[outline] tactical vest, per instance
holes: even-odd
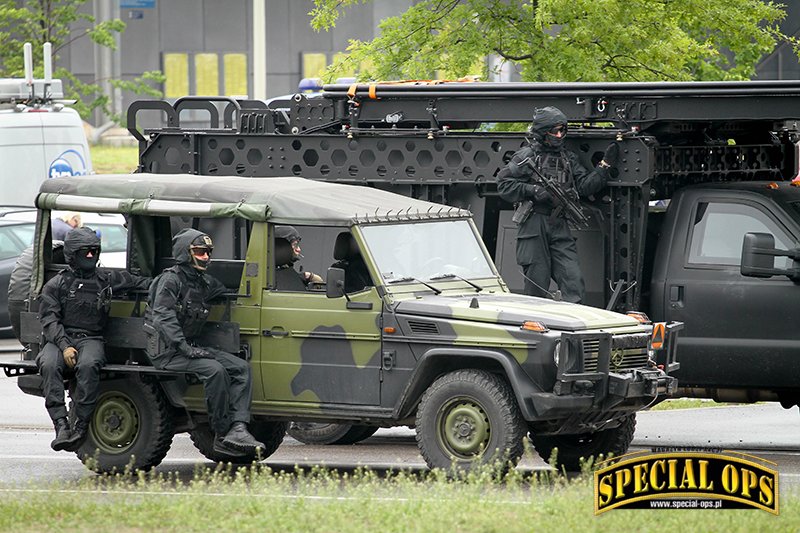
[[[554,179],[566,190],[575,188],[575,183],[571,167],[568,159],[562,152],[542,151],[537,151],[536,155],[534,159],[534,164],[541,174],[549,178]]]
[[[81,278],[74,276],[73,272],[65,271],[61,274],[67,279],[68,287],[65,302],[63,302],[63,316],[62,323],[65,329],[73,329],[82,330],[95,334],[100,334],[107,323],[111,303],[112,291],[107,274],[99,271],[90,278]]]
[[[208,284],[204,276],[197,276],[195,280],[189,280],[180,267],[174,266],[165,270],[176,273],[180,281],[180,289],[175,311],[178,320],[187,340],[191,339],[200,333],[208,318],[211,307],[206,301],[206,297],[208,290]]]

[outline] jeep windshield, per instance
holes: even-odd
[[[496,275],[480,244],[468,220],[459,220],[434,221],[389,225],[371,225],[362,227],[363,236],[383,278],[388,283],[413,282],[417,280],[429,281],[433,278],[449,275],[454,275],[465,279],[492,278]]]

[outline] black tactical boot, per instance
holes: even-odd
[[[264,453],[266,449],[264,444],[256,440],[248,430],[244,422],[234,422],[227,434],[222,438],[221,443],[226,449],[231,448],[248,453]]]
[[[68,451],[75,451],[82,446],[85,441],[88,434],[88,422],[83,420],[78,419],[75,423],[72,429],[71,437],[64,449]]]
[[[54,424],[56,435],[55,439],[51,443],[51,448],[56,451],[65,450],[69,445],[71,441],[72,435],[67,419],[63,417],[54,421]]]

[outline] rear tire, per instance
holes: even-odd
[[[531,432],[529,437],[537,452],[544,461],[549,462],[555,448],[557,451],[556,466],[567,471],[581,471],[581,460],[586,460],[590,457],[608,459],[611,454],[616,457],[626,453],[633,438],[636,424],[636,414],[631,414],[623,418],[621,425],[617,427],[592,433],[572,435],[537,436]]]
[[[99,385],[98,400],[89,428],[86,440],[76,452],[80,460],[90,469],[98,473],[122,472],[129,468],[146,471],[159,464],[166,455],[172,443],[173,429],[168,405],[157,383],[132,378],[101,381]]]
[[[232,456],[216,452],[213,447],[215,434],[208,423],[199,424],[189,433],[191,441],[201,454],[211,461],[236,464],[247,464],[267,458],[275,452],[284,438],[288,424],[283,422],[268,421],[254,417],[248,427],[251,433],[256,439],[264,444],[266,449],[259,459],[255,453],[239,456]]]
[[[334,444],[339,445],[354,444],[370,437],[378,430],[377,426],[326,423],[292,422],[289,427],[287,434],[301,443],[312,445],[325,445]]]
[[[469,369],[451,372],[437,379],[423,395],[417,412],[416,425],[416,439],[422,455],[429,467],[445,469],[455,468],[462,471],[468,471],[480,466],[500,463],[503,470],[516,465],[522,455],[525,425],[510,387],[503,379],[486,371]]]

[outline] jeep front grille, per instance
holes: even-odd
[[[609,366],[609,371],[616,372],[648,367],[648,347],[649,335],[645,334],[613,336]],[[600,339],[583,339],[584,372],[597,372],[598,356]]]

